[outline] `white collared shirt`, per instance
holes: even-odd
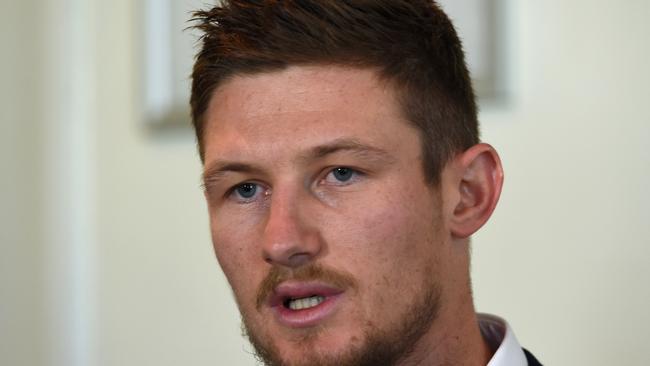
[[[483,337],[495,352],[487,366],[527,366],[527,360],[525,355],[511,328],[505,320],[496,316],[488,314],[477,314],[479,322],[479,326]]]

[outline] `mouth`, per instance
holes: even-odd
[[[284,301],[283,304],[284,307],[295,311],[308,309],[313,308],[323,303],[327,299],[323,296],[316,295],[304,298],[291,298]]]
[[[269,300],[268,304],[274,313],[276,319],[283,325],[292,328],[303,328],[312,327],[321,324],[334,314],[336,310],[344,291],[327,285],[315,283],[283,283],[276,288]]]

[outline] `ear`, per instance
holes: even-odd
[[[480,143],[465,151],[456,158],[459,171],[456,190],[458,199],[452,215],[450,226],[451,232],[454,237],[461,238],[469,237],[487,222],[497,203],[501,192],[504,175],[500,159],[495,149],[488,144]]]

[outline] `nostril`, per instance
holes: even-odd
[[[298,267],[307,264],[311,259],[312,255],[311,255],[307,253],[297,253],[291,255],[288,260],[289,260],[289,265],[292,267]]]

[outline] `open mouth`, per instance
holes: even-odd
[[[269,301],[269,305],[273,311],[277,320],[284,325],[293,328],[301,328],[308,327],[320,324],[333,314],[337,309],[340,298],[344,291],[333,287],[322,284],[310,283],[283,283],[275,289]]]
[[[293,310],[301,310],[313,308],[323,303],[327,299],[323,296],[315,295],[310,297],[300,298],[293,298],[287,299],[283,302],[283,306],[288,309]]]

